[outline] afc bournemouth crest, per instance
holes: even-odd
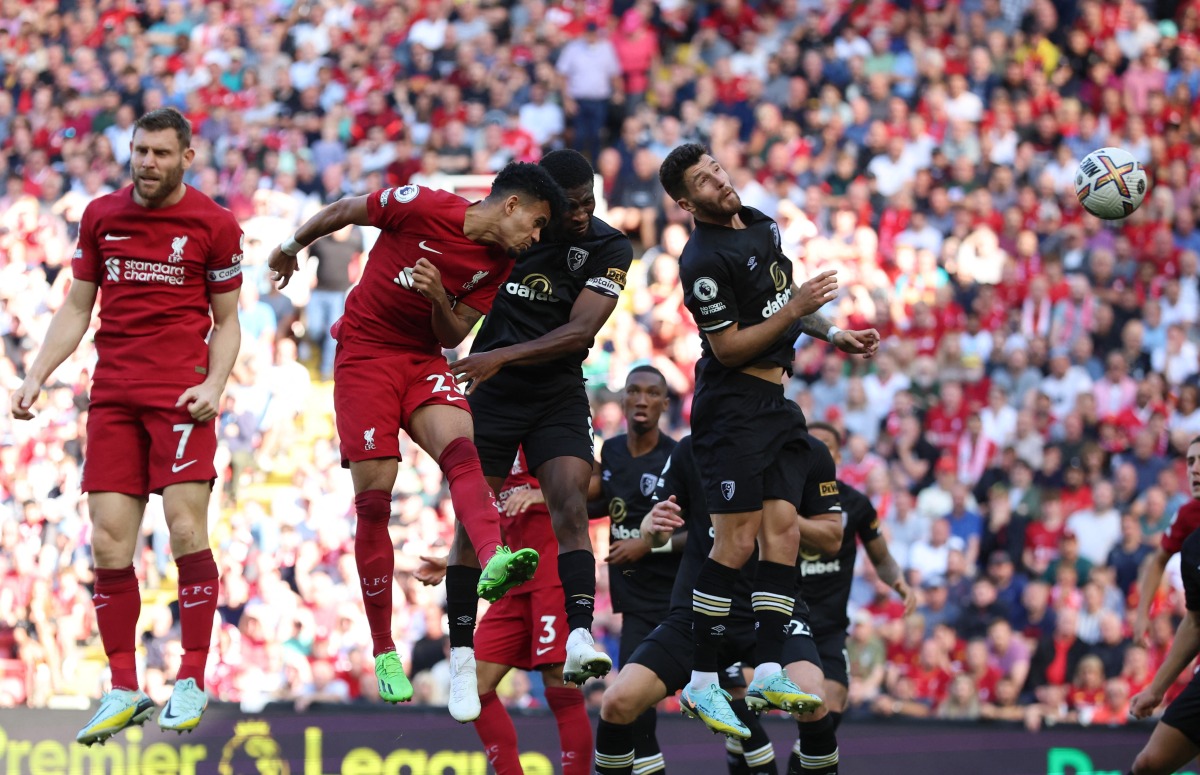
[[[658,476],[654,474],[645,473],[641,475],[640,486],[640,490],[643,496],[649,497],[653,494],[657,486]]]
[[[728,501],[730,501],[734,495],[736,488],[736,483],[731,480],[725,480],[721,482],[721,491],[724,498]]]
[[[567,260],[570,271],[576,271],[580,269],[589,257],[589,252],[577,247],[570,247],[568,253]]]

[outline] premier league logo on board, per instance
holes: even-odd
[[[589,251],[576,247],[571,247],[568,252],[567,259],[569,269],[573,272],[579,270],[589,257]]]
[[[641,475],[640,486],[640,490],[643,495],[647,497],[651,496],[654,492],[656,488],[658,480],[658,476],[654,474],[650,474],[646,473]]]

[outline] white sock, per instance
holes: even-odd
[[[711,685],[720,683],[716,672],[703,672],[693,670],[690,685],[693,690],[698,691],[706,689]]]
[[[780,663],[772,662],[758,664],[754,669],[753,680],[757,681],[778,672],[782,669]]]
[[[474,653],[473,647],[451,647],[451,665],[461,665],[467,660],[473,657]]]

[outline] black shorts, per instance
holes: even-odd
[[[707,384],[696,393],[692,413],[693,450],[711,514],[751,512],[761,510],[764,500],[786,500],[801,507],[803,480],[796,473],[807,468],[805,459],[810,451],[810,442],[803,413],[797,404],[785,397],[783,386],[741,373],[731,373],[715,384]]]
[[[501,374],[481,384],[468,398],[474,420],[475,440],[484,473],[487,477],[506,477],[512,469],[519,447],[523,446],[528,470],[535,473],[544,462],[560,457],[578,457],[590,463],[594,460],[594,440],[590,404],[582,382],[531,396],[527,383],[508,379]]]
[[[788,624],[788,637],[785,639],[782,654],[783,667],[798,662],[808,662],[822,668],[822,661],[808,621],[808,607],[803,601],[798,599],[791,619]]]
[[[829,633],[820,634],[815,640],[818,655],[825,679],[848,688],[849,684],[848,671],[848,654],[846,648],[847,633],[842,630]]]
[[[1161,722],[1178,730],[1182,733],[1196,746],[1200,746],[1200,675],[1194,674],[1192,679],[1180,695],[1169,705],[1161,718]]]
[[[687,612],[677,611],[672,613],[639,644],[627,662],[641,665],[652,671],[665,685],[669,696],[680,690],[690,681],[693,664],[694,644],[691,615]],[[742,621],[728,628],[721,639],[718,658],[720,685],[725,688],[745,686],[740,668],[742,663],[754,665],[755,639],[754,622]]]
[[[622,617],[622,627],[620,635],[618,666],[622,666],[628,663],[634,652],[641,643],[665,618],[665,615],[661,612],[623,612]]]

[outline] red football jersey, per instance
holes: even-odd
[[[539,565],[532,580],[513,589],[508,595],[527,594],[537,589],[561,585],[557,572],[557,557],[559,549],[552,525],[550,514],[545,504],[534,504],[523,513],[514,517],[502,512],[500,526],[503,539],[510,548],[533,548],[539,553]],[[511,493],[520,490],[541,488],[538,482],[527,469],[523,451],[519,451],[513,466],[497,498],[503,507]]]
[[[1170,556],[1181,551],[1183,543],[1188,536],[1200,526],[1200,500],[1192,499],[1181,506],[1162,537],[1161,542],[1162,549]]]
[[[339,343],[352,348],[370,350],[405,350],[439,354],[442,349],[431,326],[432,304],[423,295],[402,286],[399,275],[423,257],[435,265],[441,273],[441,280],[453,303],[463,303],[485,315],[491,308],[499,285],[506,280],[514,262],[502,248],[481,245],[466,238],[462,230],[469,202],[453,193],[413,185],[379,190],[367,196],[369,222],[383,231],[368,257],[361,281],[348,295],[344,314],[333,330]]]
[[[75,278],[100,285],[100,328],[95,339],[99,361],[93,379],[195,384],[202,382],[208,366],[207,336],[212,326],[209,298],[213,294],[234,291],[241,287],[242,232],[233,214],[190,186],[179,203],[166,208],[146,208],[134,202],[131,185],[90,202],[82,216],[78,243],[71,267]]]

